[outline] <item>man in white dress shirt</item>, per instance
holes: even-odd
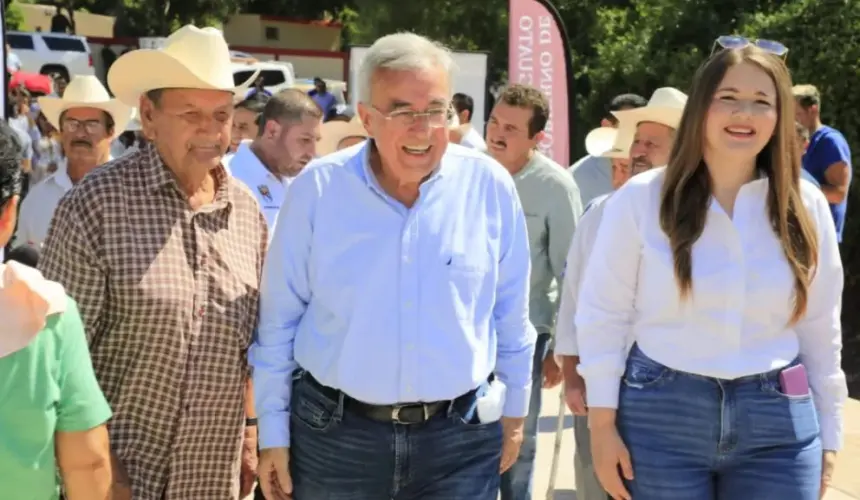
[[[593,199],[612,192],[612,185],[610,175],[610,164],[609,159],[589,154],[580,159],[568,169],[573,176],[580,190],[582,206],[586,207]],[[613,113],[621,111],[639,108],[646,105],[645,99],[637,94],[623,94],[613,98],[608,107],[608,115],[601,120],[601,127],[618,127],[618,122]]]
[[[587,419],[585,385],[577,370],[580,358],[574,322],[577,300],[583,275],[595,241],[606,203],[612,194],[607,194],[594,200],[579,222],[568,253],[557,326],[555,352],[562,356],[566,403],[574,414],[574,431],[576,443],[574,461],[577,493],[580,500],[607,500],[607,495],[597,479],[591,457],[590,437]],[[685,94],[673,88],[657,89],[646,107],[613,113],[619,122],[614,148],[604,152],[595,151],[595,157],[602,156],[611,160],[614,167],[613,174],[613,190],[618,189],[633,175],[664,165],[668,162],[675,135],[687,98]],[[630,167],[626,169],[612,156],[617,156],[616,151],[629,149]]]
[[[112,98],[98,79],[93,76],[76,76],[69,84],[62,97],[39,97],[39,104],[42,112],[50,124],[59,130],[66,158],[54,173],[32,188],[21,204],[19,223],[14,246],[25,245],[40,248],[47,235],[54,212],[61,198],[90,171],[111,159],[110,150],[113,139],[125,129],[133,114],[132,108]]]
[[[473,117],[474,107],[474,101],[472,97],[463,93],[455,93],[452,98],[452,104],[456,112],[459,123],[460,124],[458,128],[461,135],[459,142],[460,145],[481,151],[486,151],[487,147],[481,132],[474,129],[471,123]]]
[[[235,155],[229,159],[229,165],[225,165],[234,177],[244,183],[256,197],[267,222],[270,236],[274,233],[275,220],[284,200],[287,188],[292,180],[316,155],[316,145],[320,138],[320,129],[322,121],[322,112],[315,102],[305,93],[294,89],[287,89],[269,98],[261,116],[262,126],[257,137],[251,142],[241,142]]]

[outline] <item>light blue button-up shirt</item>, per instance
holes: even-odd
[[[530,262],[526,221],[511,176],[494,160],[478,152],[450,144],[436,172],[420,186],[420,197],[410,210],[381,190],[367,160],[372,143],[366,142],[313,161],[292,183],[280,213],[263,272],[259,329],[250,352],[259,425],[259,441],[262,448],[289,446],[289,415],[292,374],[299,365],[321,382],[364,402],[380,405],[451,400],[479,386],[493,372],[507,385],[504,416],[523,417],[528,413],[535,331],[529,321],[528,300]]]

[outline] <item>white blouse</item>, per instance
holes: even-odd
[[[801,181],[801,197],[816,226],[819,243],[818,269],[811,284],[807,312],[795,326],[788,326],[792,311],[794,279],[778,239],[770,225],[766,204],[768,179],[758,179],[741,187],[731,219],[715,200],[710,203],[704,231],[692,249],[692,291],[686,300],[681,302],[675,279],[672,253],[666,236],[659,225],[659,204],[665,169],[659,168],[635,176],[608,200],[578,300],[576,326],[581,359],[580,371],[586,382],[590,407],[618,408],[619,379],[625,368],[628,332],[649,357],[675,370],[717,378],[732,379],[782,368],[799,355],[806,368],[819,416],[823,449],[838,450],[842,440],[842,408],[847,397],[846,377],[841,369],[841,300],[844,277],[832,218],[824,194],[809,182]]]

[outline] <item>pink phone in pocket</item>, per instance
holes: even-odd
[[[809,394],[809,385],[806,371],[804,365],[800,364],[785,369],[780,372],[780,384],[782,393],[788,396],[805,396]]]

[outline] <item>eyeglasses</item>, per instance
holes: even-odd
[[[418,112],[410,110],[396,110],[387,114],[374,106],[370,107],[380,113],[383,117],[399,126],[406,127],[411,127],[422,120],[426,119],[428,126],[435,128],[447,127],[448,117],[448,106],[431,109],[423,112]]]
[[[732,50],[733,49],[742,49],[747,47],[753,45],[778,57],[784,58],[787,54],[789,50],[785,45],[777,41],[762,39],[751,40],[739,35],[724,35],[717,38],[714,43],[712,48],[711,55],[717,52],[717,48]]]
[[[63,120],[61,125],[64,132],[74,133],[78,131],[83,127],[83,128],[87,134],[95,134],[104,130],[105,128],[104,124],[100,121],[96,120],[91,120],[83,121],[67,118]]]

